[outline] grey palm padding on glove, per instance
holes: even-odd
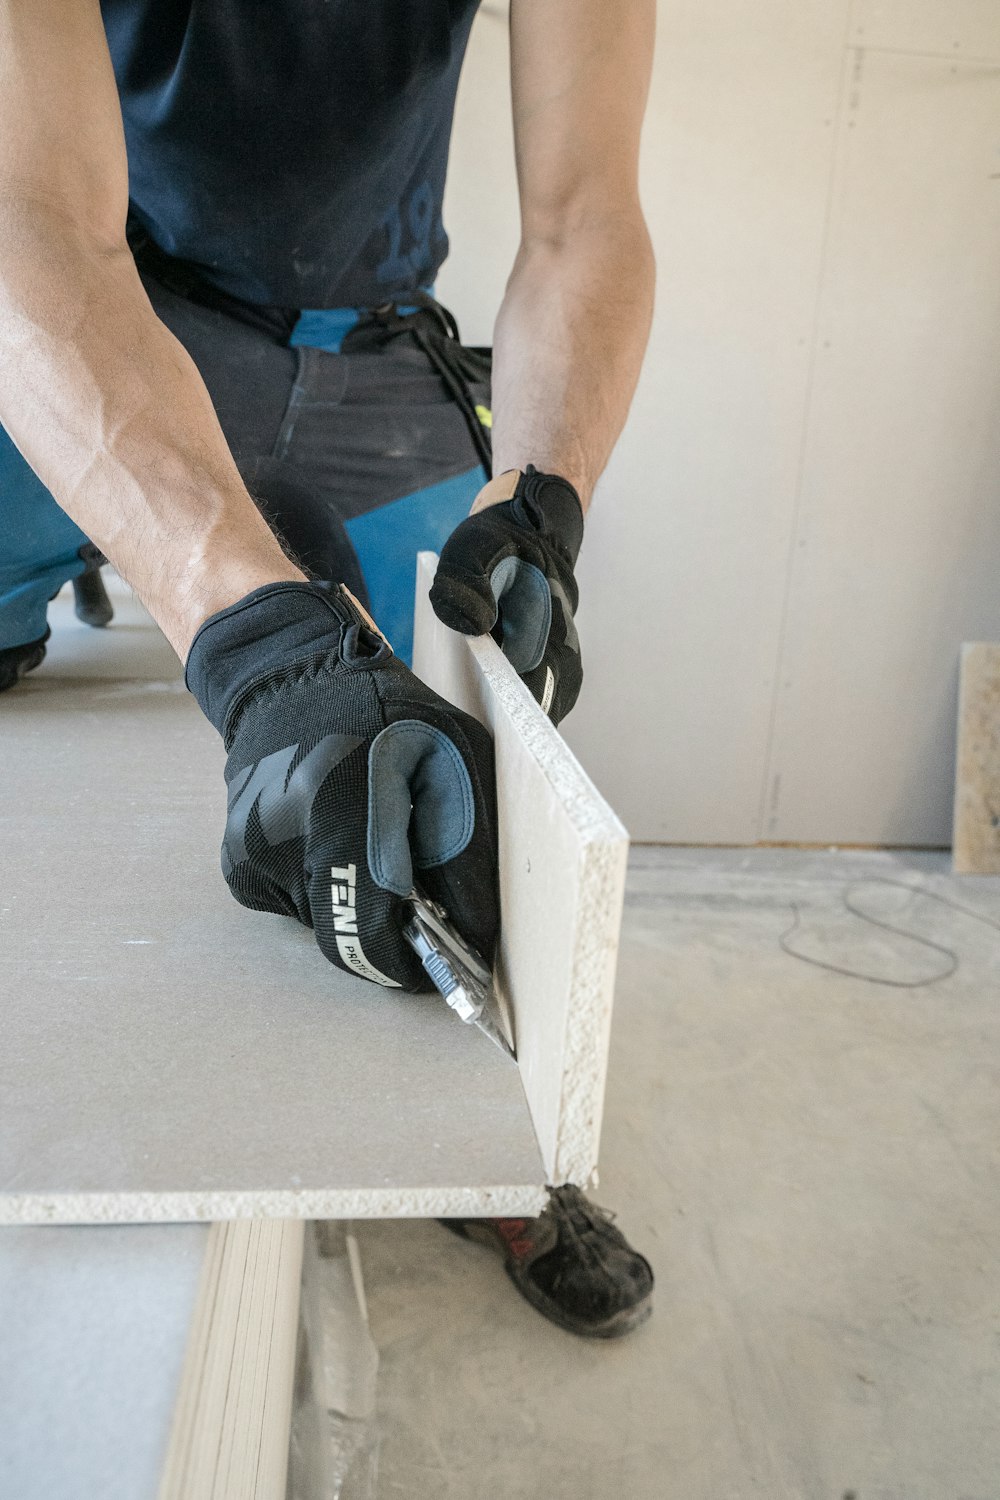
[[[439,697],[400,662],[348,590],[339,584],[283,582],[265,586],[205,622],[192,643],[186,670],[186,682],[225,742],[228,813],[222,852],[223,873],[235,898],[252,909],[290,915],[313,928],[319,948],[332,963],[382,984],[415,990],[428,988],[427,975],[402,935],[404,899],[417,881],[425,894],[442,903],[461,932],[489,962],[495,945],[499,919],[493,744],[483,726]]]
[[[457,527],[444,545],[430,597],[435,612],[446,625],[468,635],[492,634],[546,713],[558,724],[575,704],[582,682],[582,661],[574,617],[579,599],[574,569],[583,537],[583,511],[575,488],[559,476],[542,473],[529,464],[527,472],[511,471],[491,482],[506,498],[477,509]]]

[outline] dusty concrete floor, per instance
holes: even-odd
[[[1000,1485],[1000,879],[951,878],[943,855],[639,850],[633,856],[619,984],[598,1201],[617,1209],[622,1227],[653,1262],[659,1282],[654,1320],[622,1344],[591,1346],[549,1326],[516,1295],[487,1249],[465,1245],[431,1222],[358,1225],[375,1336],[380,1348],[381,1500],[561,1500],[735,1500],[761,1496],[773,1500],[997,1500]],[[782,937],[791,949],[871,978],[831,973],[782,951]]]

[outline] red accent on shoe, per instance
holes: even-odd
[[[523,1219],[502,1219],[498,1218],[491,1221],[504,1242],[509,1253],[516,1259],[522,1259],[534,1249],[534,1242],[528,1230],[534,1221]]]

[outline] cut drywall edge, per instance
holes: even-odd
[[[556,1158],[549,1175],[555,1183],[573,1182],[584,1185],[596,1175],[601,1130],[619,937],[619,921],[608,921],[609,914],[620,912],[627,865],[628,845],[625,839],[619,844],[596,843],[586,848],[587,878],[580,884],[589,908],[580,913],[571,982],[577,1002],[567,1020]]]
[[[340,1219],[356,1218],[513,1217],[539,1214],[547,1199],[544,1185],[520,1184],[511,1186],[438,1188],[223,1192],[100,1193],[0,1196],[0,1225],[207,1222],[251,1218]]]
[[[587,842],[628,841],[627,830],[573,755],[556,728],[540,711],[537,702],[489,636],[466,638],[466,644],[497,702],[509,716],[555,792],[563,809],[580,837]],[[432,566],[437,563],[434,554],[419,554]]]

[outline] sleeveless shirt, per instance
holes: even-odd
[[[143,230],[161,250],[189,265],[207,283],[243,301],[290,308],[370,306],[432,283],[449,249],[441,209],[458,77],[478,0],[100,0],[121,103],[129,165],[130,228]]]

